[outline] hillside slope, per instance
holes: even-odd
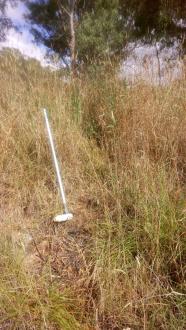
[[[26,61],[15,54],[6,53],[0,55],[0,152],[1,156],[0,169],[0,196],[1,200],[0,217],[1,238],[0,243],[0,329],[61,329],[65,330],[82,329],[137,329],[163,329],[171,330],[184,329],[186,321],[186,239],[185,235],[186,205],[186,116],[185,81],[178,81],[171,85],[163,88],[146,86],[141,84],[131,87],[117,80],[111,68],[87,74],[72,81],[63,79],[60,72],[50,72],[43,69],[34,61]],[[55,225],[52,221],[53,216],[61,212],[61,206],[56,187],[55,178],[43,120],[42,106],[48,109],[60,160],[62,164],[65,184],[70,209],[74,214],[74,221],[65,224]]]

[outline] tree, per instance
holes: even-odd
[[[122,10],[124,16],[132,17],[133,21],[133,25],[131,31],[131,39],[136,40],[140,39],[144,42],[153,43],[158,40],[164,41],[166,43],[170,42],[176,38],[181,41],[185,38],[186,26],[186,4],[185,0],[140,0],[127,0],[123,1]]]
[[[30,13],[27,17],[33,25],[32,30],[36,40],[43,42],[46,46],[55,51],[61,56],[66,65],[68,65],[68,58],[72,59],[71,60],[72,69],[75,69],[77,55],[76,46],[76,38],[75,29],[81,13],[82,12],[78,11],[79,7],[83,7],[83,1],[73,0],[63,0],[65,1],[57,0],[40,0],[36,2],[30,1],[26,2],[30,12]]]
[[[77,29],[77,42],[78,54],[79,60],[85,63],[92,61],[98,61],[104,59],[108,57],[110,58],[118,56],[122,53],[126,40],[126,31],[122,15],[121,16],[119,2],[118,0],[109,0],[101,1],[102,0],[95,2],[94,8],[90,11],[85,13],[82,18],[80,23]]]
[[[176,38],[184,40],[185,25],[180,23],[180,18],[184,19],[186,11],[186,4],[185,0],[121,0],[39,0],[35,1],[31,0],[25,1],[31,13],[27,17],[33,25],[32,30],[35,36],[36,40],[42,41],[46,46],[58,53],[65,62],[69,64],[69,58],[73,70],[75,70],[76,65],[92,61],[96,61],[107,57],[122,56],[124,47],[128,41],[141,40],[144,42],[152,43],[158,40],[163,40],[167,42]]]
[[[67,42],[69,46],[71,61],[72,72],[75,72],[76,62],[76,45],[75,26],[75,10],[76,0],[70,0],[66,2],[65,7],[60,0],[57,0],[57,6],[56,10],[58,10],[59,16],[62,22],[65,14],[66,17],[69,22],[69,34]]]
[[[118,8],[119,2],[118,0],[99,0],[95,1],[87,0],[40,0],[36,2],[30,1],[26,3],[31,13],[27,17],[33,25],[32,32],[34,33],[36,40],[42,41],[46,46],[60,54],[61,58],[67,63],[69,57],[73,70],[77,64],[86,62],[96,58],[118,53],[123,47],[123,39],[121,19]]]

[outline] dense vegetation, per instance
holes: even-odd
[[[23,60],[18,56],[7,53],[0,56],[0,83],[1,87],[0,102],[0,195],[1,199],[0,220],[1,236],[0,247],[0,329],[61,329],[66,330],[89,329],[156,329],[179,330],[184,329],[186,322],[186,243],[185,239],[186,150],[185,80],[176,81],[172,85],[164,87],[150,87],[140,83],[132,87],[117,78],[111,66],[103,67],[100,72],[92,71],[72,80],[64,79],[60,72],[50,72],[41,68],[36,62]],[[51,218],[62,210],[56,188],[55,179],[41,111],[42,106],[48,108],[63,170],[70,211],[74,212],[74,221],[65,224],[53,225]]]
[[[85,0],[43,0],[33,1],[25,1],[29,10],[27,17],[32,24],[32,30],[35,34],[36,40],[39,40],[51,49],[58,53],[61,58],[67,63],[67,58],[71,58],[72,66],[83,66],[88,63],[110,58],[123,58],[123,52],[127,44],[131,41],[141,41],[152,44],[161,41],[162,45],[173,43],[177,40],[180,45],[180,50],[183,54],[185,50],[185,31],[186,5],[184,0],[173,0],[169,1],[161,0],[124,0]],[[179,23],[182,19],[182,24]]]

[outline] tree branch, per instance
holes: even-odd
[[[60,0],[57,0],[57,2],[59,9],[60,15],[62,16],[61,12],[62,10],[69,16],[70,16],[70,12],[61,4]]]

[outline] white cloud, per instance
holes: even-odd
[[[10,29],[6,37],[6,41],[2,42],[1,44],[1,48],[5,48],[5,47],[17,49],[25,56],[37,59],[39,61],[44,65],[46,61],[45,58],[46,54],[46,50],[44,47],[38,46],[34,44],[30,35],[29,31],[25,29],[21,34],[13,29]]]
[[[15,23],[20,24],[25,24],[25,20],[24,15],[25,14],[27,10],[23,3],[18,3],[18,5],[14,6],[10,6],[12,5],[8,4],[6,12],[7,16],[11,18]]]
[[[26,11],[26,7],[21,3],[17,3],[19,4],[16,6],[12,6],[8,5],[6,14],[13,22],[19,29],[19,31],[18,31],[14,29],[13,28],[9,30],[6,36],[6,40],[0,43],[0,49],[7,47],[10,48],[18,49],[24,56],[34,58],[41,62],[42,65],[44,66],[49,64],[49,62],[46,58],[46,54],[47,50],[43,45],[38,45],[34,43],[34,39],[32,35],[29,31],[30,27],[25,20],[24,15]]]

